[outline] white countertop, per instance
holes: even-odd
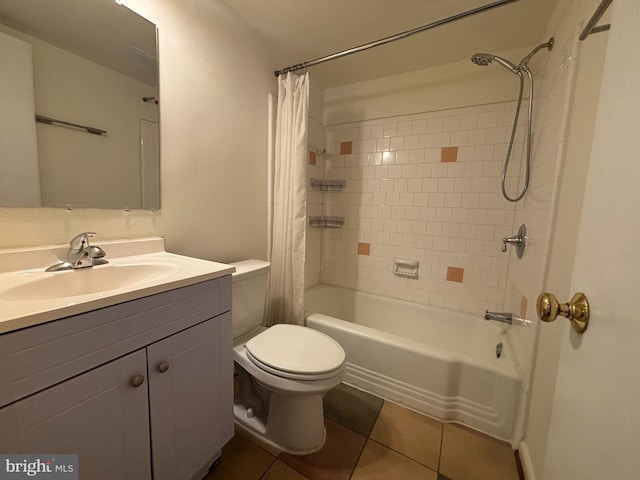
[[[105,242],[91,242],[106,250],[108,264],[81,269],[59,272],[44,272],[45,268],[57,262],[66,252],[66,246],[53,246],[6,250],[0,250],[0,334],[140,298],[231,274],[236,270],[233,266],[164,252],[164,243],[162,238],[152,238]],[[88,272],[94,269],[134,269],[139,265],[157,265],[162,274],[146,275],[142,274],[129,282],[126,287],[111,287],[101,291],[73,296],[55,296],[43,291],[35,294],[36,299],[25,299],[23,295],[11,295],[12,291],[18,290],[23,286],[43,280],[48,281],[49,277],[54,276],[65,281],[81,282],[95,273],[102,274],[111,272]]]

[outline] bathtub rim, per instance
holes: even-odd
[[[305,313],[305,325],[309,327],[309,322],[319,321],[327,323],[341,331],[347,331],[361,337],[374,338],[375,340],[390,346],[405,348],[414,353],[422,354],[426,352],[435,353],[439,359],[452,363],[463,363],[477,365],[506,376],[510,379],[522,382],[523,376],[512,358],[511,350],[506,337],[498,339],[503,343],[503,357],[489,361],[483,358],[478,358],[459,352],[452,352],[436,345],[428,344],[409,338],[390,333],[353,322],[320,313]]]

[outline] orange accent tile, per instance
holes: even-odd
[[[528,299],[523,295],[521,299],[520,312],[520,316],[523,318],[527,318],[527,315]]]
[[[454,147],[442,147],[441,150],[441,162],[455,162],[457,161],[458,153],[458,147],[456,146]]]
[[[358,245],[358,254],[361,255],[365,255],[369,256],[370,254],[370,243],[365,243],[359,242]]]
[[[464,270],[463,268],[453,267],[448,267],[447,270],[447,275],[446,280],[461,283],[463,282]]]
[[[350,141],[348,142],[341,142],[340,147],[340,154],[351,154],[352,152],[352,142]]]
[[[309,151],[309,165],[315,166],[316,164],[316,153],[312,151]]]

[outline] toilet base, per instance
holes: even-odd
[[[268,412],[263,411],[253,412],[237,400],[234,406],[234,415],[236,424],[273,448],[295,455],[306,455],[320,450],[324,445],[326,437],[322,399],[322,394],[293,396],[289,394],[281,395],[272,391]]]

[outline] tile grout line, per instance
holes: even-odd
[[[274,456],[271,453],[271,455],[273,458],[272,462],[269,465],[263,473],[259,478],[258,480],[260,480],[264,479],[267,474],[271,468],[272,468],[276,461],[277,461],[278,457]],[[269,453],[271,452],[266,452]]]
[[[352,469],[349,475],[350,480],[353,476],[358,465],[367,443],[370,437],[366,437],[365,441],[359,453]]]
[[[389,450],[409,460],[438,474],[439,472],[431,467],[397,450],[374,439],[368,438],[368,440],[370,440],[375,443],[376,443],[384,448]]]
[[[352,470],[349,476],[349,480],[352,478],[358,465],[364,451],[369,440],[376,441],[371,439],[371,435],[380,416],[381,411],[384,406],[384,398],[383,402],[377,412],[375,419],[372,423],[371,429],[369,431],[366,437],[365,436],[365,441]],[[342,426],[356,433],[358,433],[348,427]]]
[[[444,440],[444,431],[445,425],[443,422],[442,424],[439,453],[438,460],[438,467],[437,472],[439,477],[440,472],[442,457],[443,448]]]

